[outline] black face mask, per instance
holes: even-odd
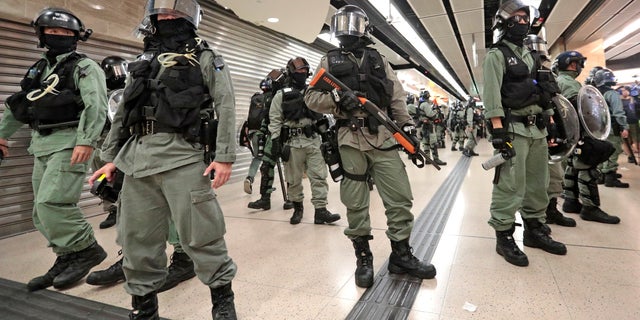
[[[509,41],[522,47],[524,39],[529,31],[529,24],[524,24],[509,22],[505,30],[505,34],[504,38]],[[511,26],[509,25],[514,24]]]
[[[160,20],[156,22],[156,35],[162,43],[164,47],[171,50],[176,50],[185,41],[196,36],[192,25],[184,18],[179,18],[177,19]]]
[[[298,73],[296,72],[291,75],[292,82],[292,86],[297,89],[302,89],[304,88],[306,84],[306,80],[308,76],[307,73]]]
[[[44,41],[45,47],[49,49],[49,53],[55,55],[59,55],[65,53],[70,52],[76,49],[77,42],[77,38],[74,36],[54,35],[48,34],[44,34]]]

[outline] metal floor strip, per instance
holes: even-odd
[[[373,287],[368,288],[345,319],[350,320],[392,319],[396,320],[407,319],[420,288],[422,280],[405,275],[388,274],[388,259],[376,274]],[[415,221],[411,237],[411,243],[416,257],[424,261],[429,262],[433,256],[460,188],[465,177],[471,162],[471,158],[462,156],[452,171],[435,193],[430,201]]]

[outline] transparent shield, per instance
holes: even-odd
[[[561,140],[558,146],[553,147],[549,147],[550,161],[555,162],[561,161],[573,152],[574,149],[580,138],[580,122],[576,111],[571,102],[561,95],[556,95],[552,100],[554,107],[554,113],[553,118],[558,131],[558,139]]]
[[[610,116],[607,104],[604,98],[597,88],[590,85],[585,85],[580,90],[577,97],[578,111],[578,115],[583,126],[587,134],[592,137],[599,140],[606,140],[611,130]]]

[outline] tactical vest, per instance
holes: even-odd
[[[123,127],[133,128],[134,133],[136,127],[149,121],[154,121],[158,129],[153,132],[182,132],[187,140],[195,140],[200,134],[200,114],[201,108],[209,106],[211,99],[209,95],[208,87],[204,84],[203,77],[199,64],[192,63],[184,57],[180,56],[173,59],[176,64],[165,68],[163,72],[159,73],[161,66],[158,60],[159,52],[150,52],[142,55],[141,57],[151,56],[150,60],[140,59],[128,65],[128,70],[131,75],[131,84],[126,87],[124,93],[125,105],[125,113],[123,119]],[[202,52],[209,49],[205,43],[197,45],[195,39],[191,39],[187,44],[177,51],[182,54],[187,53],[186,46],[195,48],[196,59],[199,60]]]
[[[321,119],[322,115],[313,111],[309,109],[304,101],[304,92],[306,89],[301,91],[294,88],[289,87],[287,88],[281,89],[282,95],[282,106],[283,116],[285,120],[297,121],[303,118],[309,118],[313,120]]]
[[[528,66],[522,59],[518,58],[512,50],[504,44],[500,43],[493,46],[500,50],[503,54],[506,68],[506,73],[503,79],[501,89],[501,101],[504,108],[521,109],[530,105],[537,103],[539,99],[538,90],[534,81],[535,77],[535,67],[533,72],[529,70]]]
[[[73,75],[78,62],[87,56],[73,52],[57,64],[51,74],[46,79],[42,79],[43,73],[48,63],[46,59],[41,59],[30,68],[21,82],[21,91],[7,98],[7,103],[16,120],[28,124],[37,131],[39,125],[51,125],[67,123],[79,120],[84,106],[79,90],[76,86]],[[33,101],[28,99],[27,95],[32,92],[33,98],[39,96],[39,90],[44,90],[55,81],[56,75],[59,83],[54,87],[56,94],[48,93]]]
[[[256,92],[251,98],[250,103],[247,121],[247,125],[249,130],[259,130],[264,119],[268,118],[269,113],[269,109],[265,102],[267,93],[266,95],[261,92]]]
[[[381,109],[386,110],[390,107],[393,90],[393,82],[388,79],[386,74],[384,62],[379,52],[372,48],[364,48],[363,60],[360,67],[348,58],[348,55],[342,53],[342,49],[334,49],[328,52],[327,57],[328,58],[329,72],[337,78],[352,90],[362,94]]]

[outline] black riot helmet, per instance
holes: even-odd
[[[599,66],[595,66],[590,70],[589,74],[585,80],[585,85],[591,85],[595,86],[595,83],[594,80],[596,72],[603,69],[603,67]]]
[[[124,87],[127,71],[128,62],[124,59],[118,56],[106,56],[102,61],[100,65],[103,70],[105,74],[107,87],[110,91],[111,90],[119,89]]]
[[[192,25],[193,29],[197,29],[202,17],[202,11],[200,6],[196,0],[147,0],[145,7],[145,12],[142,24],[148,23],[159,14],[168,14],[176,16],[178,18],[183,18]]]
[[[44,27],[57,27],[67,29],[73,31],[77,40],[85,41],[89,38],[93,31],[90,29],[86,29],[78,17],[67,9],[54,7],[50,7],[42,10],[35,19],[31,22],[31,26],[34,28],[39,41],[38,47],[45,47],[44,34]]]
[[[335,37],[343,45],[349,45],[364,37],[370,40],[368,35],[369,29],[369,19],[364,10],[357,6],[353,5],[345,5],[337,10],[336,13],[332,16],[330,28],[331,31]]]
[[[272,90],[272,83],[270,79],[266,78],[260,81],[259,87],[262,91],[264,93],[268,92]]]
[[[420,102],[422,102],[427,101],[430,97],[430,92],[427,90],[422,90],[420,94]]]
[[[494,16],[492,28],[494,34],[493,41],[496,43],[506,37],[512,38],[516,35],[507,35],[511,31],[515,31],[518,27],[518,22],[514,19],[520,19],[514,15],[516,12],[521,10],[527,12],[527,27],[521,39],[523,41],[533,21],[536,21],[539,16],[539,12],[537,8],[528,4],[528,2],[521,0],[509,0],[502,3],[502,4],[496,12]]]
[[[286,73],[284,69],[272,69],[268,74],[266,78],[269,83],[270,81],[271,90],[274,92],[283,88],[287,83],[287,78]]]
[[[413,94],[409,93],[407,95],[406,104],[414,104],[415,102],[415,96]]]
[[[587,58],[583,56],[580,52],[576,51],[566,51],[559,54],[554,61],[554,65],[557,65],[557,69],[561,71],[566,71],[570,64],[577,61],[577,66],[576,70],[579,74],[582,70],[584,68],[584,64]]]
[[[594,81],[596,87],[609,86],[611,86],[616,85],[617,81],[615,76],[611,70],[609,69],[603,68],[602,70],[598,70],[595,74],[593,79],[593,83]]]
[[[528,34],[525,38],[523,43],[529,50],[533,52],[537,52],[543,59],[548,60],[549,56],[547,47],[547,43],[544,39],[534,34]]]
[[[311,75],[310,70],[310,66],[306,59],[301,57],[297,57],[290,59],[287,63],[287,71],[289,75],[290,76],[295,73],[296,73],[296,70],[305,69],[306,67],[307,71],[307,77]]]

